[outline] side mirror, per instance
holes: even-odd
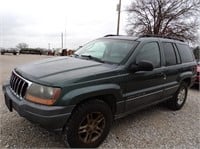
[[[154,68],[153,64],[152,63],[152,62],[144,60],[141,61],[137,64],[133,64],[130,66],[130,70],[134,72],[139,71],[152,71]]]

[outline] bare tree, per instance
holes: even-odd
[[[19,43],[19,45],[18,43],[16,47],[20,49],[27,49],[28,48],[28,44],[24,43]]]
[[[197,32],[199,25],[200,25],[198,21],[200,14],[200,0],[134,0],[128,8],[127,10],[129,15],[128,19],[127,32],[130,35],[153,34],[158,35],[162,35],[174,37],[189,41],[195,41],[197,38]]]

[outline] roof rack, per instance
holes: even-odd
[[[161,35],[147,34],[143,35],[138,36],[140,37],[156,37],[165,38],[169,39],[178,40],[182,42],[184,42],[184,40],[174,37]]]
[[[121,36],[119,35],[112,34],[108,34],[103,37],[117,36]]]

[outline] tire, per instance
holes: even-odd
[[[65,144],[71,146],[69,147],[78,148],[95,148],[97,147],[104,141],[108,134],[112,123],[113,118],[112,113],[110,108],[107,104],[102,101],[98,100],[91,100],[87,102],[82,104],[75,109],[72,113],[71,117],[68,122],[65,128],[64,129],[64,140]]]
[[[186,101],[187,97],[188,89],[188,85],[184,82],[182,83],[181,83],[179,88],[172,99],[170,99],[167,103],[168,107],[173,110],[180,110],[182,108]]]
[[[200,90],[200,83],[196,84],[197,91],[198,90]]]

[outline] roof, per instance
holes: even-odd
[[[120,35],[109,34],[107,34],[109,35],[105,35],[104,38],[118,39],[132,40],[135,40],[139,38],[137,37],[124,35]]]
[[[183,45],[184,41],[183,40],[171,37],[166,36],[152,35],[144,35],[137,37],[133,36],[119,35],[114,35],[110,34],[105,36],[104,37],[104,38],[117,39],[132,40],[139,40],[137,41],[147,40],[151,39],[152,41],[152,39],[164,41],[173,42],[182,43]]]

